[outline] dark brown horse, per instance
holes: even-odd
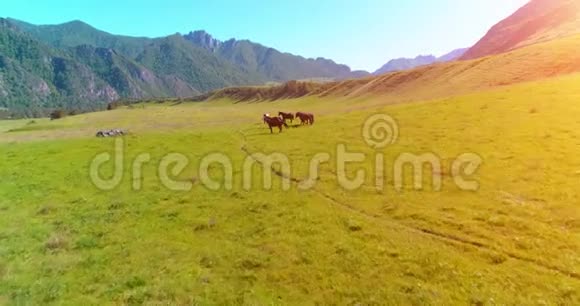
[[[296,113],[295,117],[300,119],[301,120],[301,124],[303,125],[307,124],[312,125],[314,124],[314,115],[310,113],[297,112],[299,113]]]
[[[264,114],[263,119],[265,123],[269,126],[271,133],[273,133],[273,127],[278,127],[280,131],[281,132],[282,132],[282,128],[284,125],[287,129],[288,127],[288,126],[282,118],[278,117],[270,117],[266,114]]]
[[[266,125],[267,123],[266,117],[267,118],[271,118],[270,114],[268,113],[267,113],[263,115],[263,121]]]
[[[280,117],[286,122],[288,119],[292,123],[295,118],[294,114],[291,113],[279,112],[279,117]]]

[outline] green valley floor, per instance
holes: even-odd
[[[235,103],[225,100],[211,102],[138,104],[112,111],[80,115],[52,121],[43,118],[0,122],[0,304],[28,305],[33,304],[158,304],[284,305],[288,304],[417,305],[444,304],[505,305],[580,305],[580,199],[578,189],[580,177],[580,94],[577,89],[580,74],[538,82],[521,84],[461,96],[394,105],[377,95],[358,99],[310,97],[277,102]],[[98,173],[103,177],[112,176],[115,145],[121,141],[123,166],[121,183],[110,191],[96,187],[91,178],[91,162],[104,152],[113,157]],[[225,156],[232,165],[232,186],[210,190],[200,172],[205,156]],[[296,126],[271,134],[262,121],[262,113],[308,111],[317,115],[313,126]],[[420,190],[416,190],[408,168],[398,181],[395,169],[399,156],[435,155],[441,167],[425,167]],[[364,136],[365,123],[374,115],[388,115],[395,124],[389,144],[372,146]],[[177,191],[165,186],[159,166],[169,154],[186,158],[182,171],[169,171],[168,178],[190,186],[189,190]],[[464,179],[477,183],[475,190],[459,186],[452,166],[459,156],[479,157],[478,169],[455,169],[469,173]],[[342,171],[352,180],[360,170],[366,173],[363,183],[350,191],[336,179]],[[338,161],[340,148],[363,154],[364,161],[349,163],[343,170]],[[290,169],[274,164],[262,169],[265,155],[277,152],[288,158]],[[95,138],[98,129],[125,128],[130,134],[121,138]],[[210,180],[223,183],[229,171],[215,163],[207,167]],[[317,155],[329,157],[319,168],[319,178],[309,182],[310,161]],[[136,176],[135,159],[147,155],[141,174]],[[249,154],[258,162],[248,170],[243,167]],[[272,175],[272,188],[263,188],[263,178]],[[381,155],[384,171],[377,171],[376,157]],[[251,186],[244,189],[245,176],[250,177]],[[441,178],[441,188],[436,187],[436,177]],[[384,183],[376,187],[377,178]]]

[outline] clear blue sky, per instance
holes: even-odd
[[[0,15],[38,24],[56,24],[76,19],[84,21],[102,30],[116,34],[156,37],[178,32],[183,33],[199,29],[204,29],[219,39],[225,40],[230,38],[247,39],[284,51],[308,57],[326,57],[348,65],[355,69],[376,70],[391,58],[431,54],[440,55],[456,48],[470,46],[485,34],[490,27],[525,4],[528,0],[397,0],[299,0],[285,1],[186,0],[149,1],[145,0],[2,0]]]

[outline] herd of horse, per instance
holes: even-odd
[[[265,124],[267,124],[272,134],[274,126],[278,128],[281,133],[283,127],[289,128],[287,121],[293,122],[296,119],[300,119],[302,125],[314,125],[314,115],[310,113],[298,112],[295,114],[282,112],[278,112],[278,116],[270,116],[270,114],[263,114],[263,120]]]
[[[277,116],[272,116],[269,114],[263,114],[263,122],[268,125],[271,133],[273,133],[273,128],[275,127],[279,128],[279,131],[282,132],[283,127],[289,128],[287,121],[291,122],[292,124],[295,119],[299,119],[301,121],[301,125],[314,125],[314,115],[310,113],[301,112],[297,112],[296,114],[291,113],[279,112]],[[122,136],[126,135],[126,131],[119,129],[113,129],[111,130],[101,130],[96,133],[96,137],[111,137]]]

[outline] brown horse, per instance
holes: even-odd
[[[279,117],[280,117],[286,122],[288,119],[292,123],[295,118],[294,114],[291,113],[279,112]]]
[[[310,113],[297,112],[299,113],[296,113],[295,117],[300,119],[301,120],[301,124],[303,125],[307,124],[312,125],[314,124],[314,115]]]
[[[286,126],[284,127],[288,128],[288,126],[282,118],[278,117],[270,117],[266,114],[264,114],[263,119],[265,123],[267,123],[270,129],[271,133],[273,133],[273,127],[278,127],[280,131],[281,133],[282,131],[282,126]]]

